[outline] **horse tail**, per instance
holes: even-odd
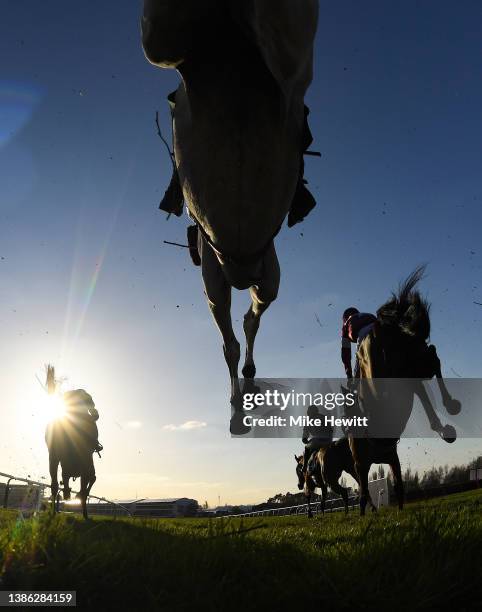
[[[391,299],[378,309],[377,314],[378,321],[383,325],[387,325],[391,327],[397,327],[405,334],[425,339],[429,338],[430,332],[430,304],[414,289],[424,276],[426,268],[426,263],[416,267],[414,271],[409,275],[407,279],[400,284],[397,292],[392,293]]]
[[[425,274],[427,264],[421,264],[415,268],[415,269],[399,286],[398,292],[395,296],[399,304],[402,306],[410,301],[410,297],[418,283],[422,280]]]

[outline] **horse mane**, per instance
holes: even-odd
[[[398,328],[403,333],[409,336],[416,337],[426,341],[430,335],[430,305],[426,299],[422,297],[419,291],[414,289],[424,276],[426,265],[420,265],[409,275],[407,279],[400,284],[397,292],[392,293],[392,298],[388,301],[377,310],[377,317],[378,321],[382,327]]]

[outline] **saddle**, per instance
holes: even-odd
[[[305,166],[304,161],[304,155],[321,157],[320,152],[309,151],[309,148],[313,142],[313,136],[308,123],[308,118],[310,111],[306,104],[304,107],[304,118],[302,138],[300,154],[300,163],[299,176],[296,189],[288,216],[287,224],[290,228],[303,221],[306,216],[316,207],[316,201],[314,197],[307,187],[308,182],[304,177]],[[170,156],[173,163],[173,173],[168,187],[159,205],[159,209],[167,213],[180,217],[182,214],[185,201],[182,188],[172,152],[169,150]],[[169,93],[168,99],[172,117],[176,106],[176,91]],[[201,262],[198,263],[197,245],[193,246],[189,241],[190,252],[194,265],[198,266]],[[188,241],[190,237],[188,228]]]

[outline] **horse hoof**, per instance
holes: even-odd
[[[445,406],[445,407],[447,411],[450,415],[458,415],[461,411],[461,402],[455,399],[451,399]]]
[[[445,442],[450,443],[452,443],[456,441],[457,435],[455,428],[452,426],[447,424],[443,429],[442,434],[442,438]]]
[[[230,421],[230,431],[231,435],[241,436],[248,434],[252,429],[244,423],[244,413],[240,412],[235,412]]]
[[[230,404],[233,409],[238,412],[243,410],[243,398],[241,394],[239,393],[235,393],[237,394],[232,395],[230,399]]]
[[[242,370],[243,377],[247,379],[254,379],[256,374],[256,369],[255,364],[245,364]]]

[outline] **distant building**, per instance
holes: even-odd
[[[8,494],[6,483],[0,483],[0,507],[6,507],[12,509],[20,509],[25,510],[32,509],[36,509],[40,504],[43,499],[43,491],[42,487],[24,484],[10,484],[8,488]]]
[[[197,515],[199,505],[197,500],[186,498],[169,498],[167,499],[142,499],[119,501],[117,505],[104,502],[88,504],[88,510],[89,514],[124,516],[130,515],[137,518],[174,518],[193,517]],[[80,511],[80,507],[74,506],[68,509],[75,511]]]
[[[173,498],[171,499],[145,499],[136,502],[135,511],[135,516],[141,517],[170,518],[196,516],[199,505],[197,501],[189,498]]]
[[[216,507],[210,512],[216,516],[225,516],[233,514],[240,514],[250,512],[253,508],[253,505],[225,505]]]

